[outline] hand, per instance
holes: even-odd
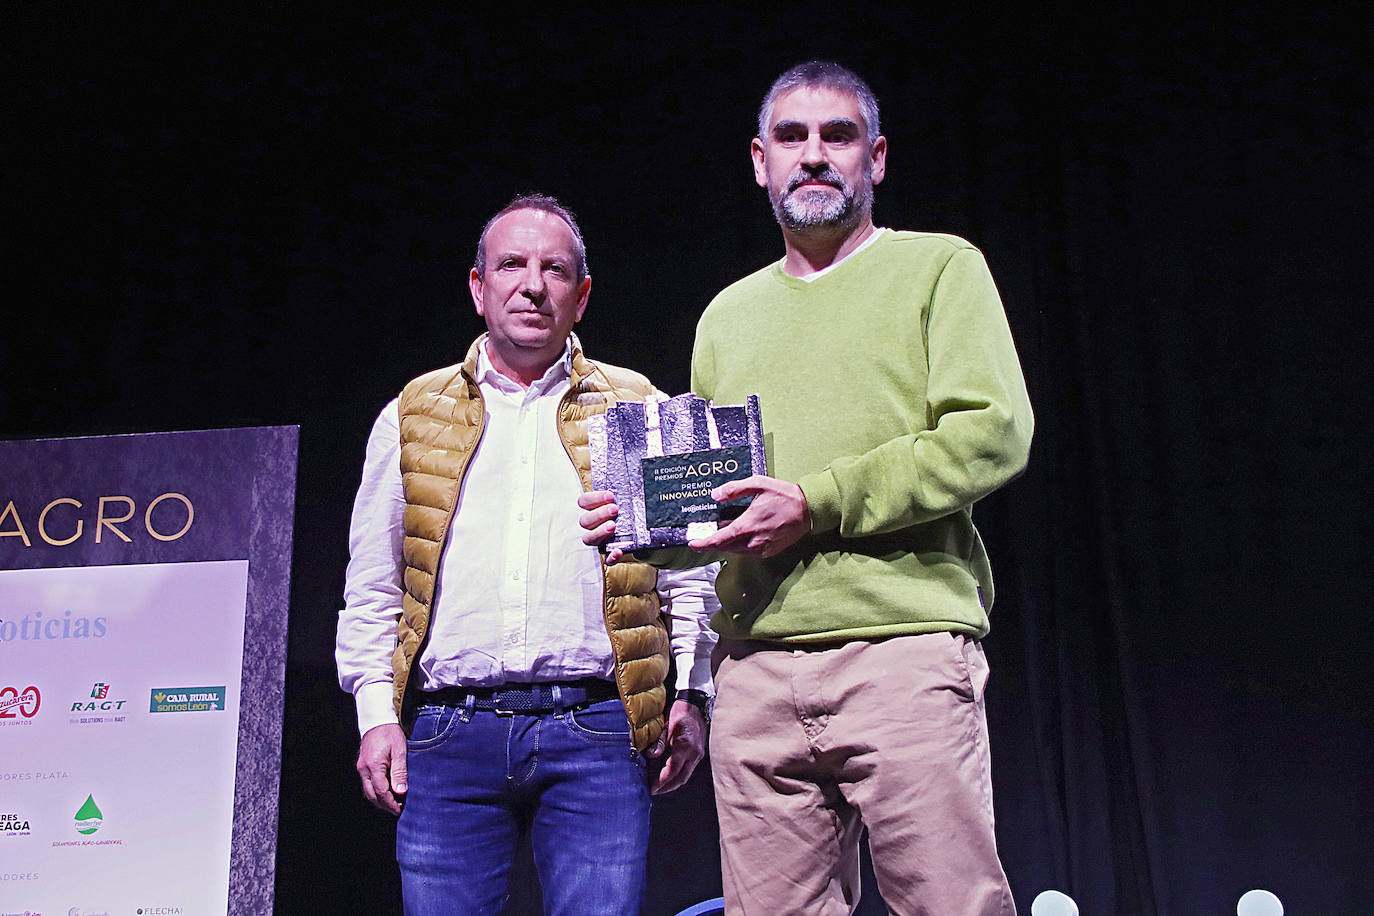
[[[404,733],[399,725],[393,723],[374,726],[363,735],[356,767],[362,782],[363,794],[375,807],[395,815],[400,813],[407,788],[406,743]]]
[[[615,520],[618,514],[618,509],[613,492],[608,491],[588,491],[578,497],[578,506],[587,511],[580,516],[580,524],[585,530],[581,540],[589,546],[601,546],[615,534],[616,528]],[[621,549],[615,548],[607,552],[606,561],[608,565],[613,564],[623,555]]]
[[[659,756],[667,749],[668,759],[660,772],[656,784],[650,789],[653,795],[663,794],[676,790],[686,783],[705,754],[707,729],[705,720],[700,710],[693,704],[680,700],[674,702],[670,710],[664,734],[649,752],[651,756]]]
[[[741,480],[726,482],[712,491],[712,498],[720,503],[745,496],[753,496],[753,501],[742,514],[707,537],[690,541],[688,546],[699,551],[723,551],[765,558],[776,556],[809,532],[809,514],[804,494],[796,484],[764,476],[755,475]]]

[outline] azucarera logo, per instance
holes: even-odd
[[[11,720],[29,720],[36,716],[41,704],[41,693],[34,684],[22,688],[6,685],[0,687],[0,726]]]

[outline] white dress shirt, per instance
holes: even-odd
[[[427,643],[411,674],[415,686],[426,691],[448,686],[491,686],[509,682],[541,682],[588,677],[613,678],[613,658],[603,616],[603,586],[598,550],[582,544],[577,499],[583,488],[556,428],[557,408],[571,381],[570,350],[527,390],[504,376],[490,364],[483,343],[477,376],[486,414],[483,434],[467,469],[441,561]],[[392,699],[392,659],[402,595],[403,498],[397,400],[381,411],[369,437],[363,476],[353,509],[344,608],[340,614],[336,651],[341,686],[355,695],[360,731],[396,720]],[[660,572],[658,588],[670,602],[672,649],[677,668],[677,687],[711,691],[709,658],[716,639],[707,622],[718,606],[713,586],[716,566],[693,570]]]

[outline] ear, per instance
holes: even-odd
[[[765,163],[765,148],[764,143],[760,138],[756,137],[751,140],[751,153],[756,183],[761,187],[768,188],[767,173]]]
[[[581,320],[587,306],[591,284],[591,276],[589,275],[582,280],[577,309],[575,315],[574,323],[579,322]]]
[[[481,277],[475,268],[470,271],[469,282],[469,287],[471,295],[476,311],[479,316],[484,316],[483,297],[483,285]]]
[[[870,152],[872,159],[872,165],[871,180],[874,185],[881,183],[885,174],[885,167],[887,143],[885,136],[879,136],[875,141]]]

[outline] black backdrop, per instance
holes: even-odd
[[[1249,887],[1273,889],[1294,913],[1374,913],[1369,833],[1374,723],[1364,650],[1370,643],[1370,254],[1371,18],[1353,6],[1332,11],[1144,13],[1035,10],[647,7],[613,15],[477,8],[328,16],[276,4],[245,12],[189,12],[179,5],[6,4],[3,21],[3,198],[6,247],[0,352],[6,438],[285,423],[302,425],[277,886],[278,912],[398,913],[389,821],[364,805],[351,770],[356,741],[350,702],[335,686],[331,652],[351,499],[373,415],[415,373],[454,360],[480,328],[463,283],[479,226],[515,192],[536,188],[562,196],[582,218],[595,284],[581,335],[594,355],[645,370],[667,390],[684,390],[694,320],[715,290],[782,253],[746,155],[755,104],[776,72],[811,55],[837,58],[867,75],[883,105],[890,175],[878,191],[878,224],[956,232],[984,248],[1003,293],[1038,415],[1031,471],[978,508],[1001,588],[988,649],[994,672],[989,697],[1001,851],[1021,908],[1048,886],[1071,892],[1086,913],[1226,913]],[[649,914],[667,914],[719,891],[708,783],[700,779],[656,808]],[[862,912],[882,912],[871,884]]]

